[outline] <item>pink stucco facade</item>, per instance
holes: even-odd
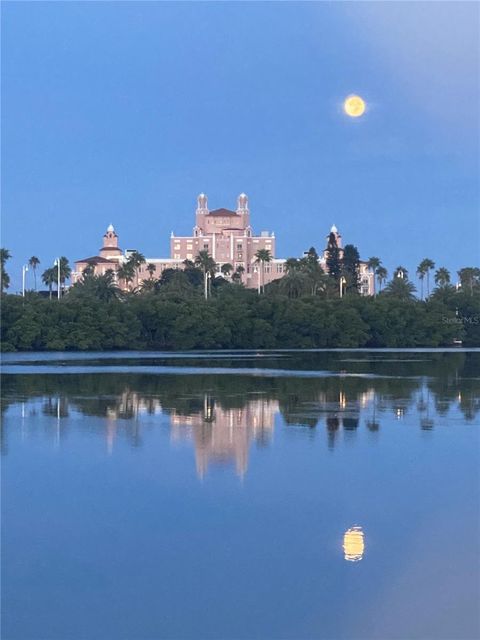
[[[207,196],[201,193],[197,199],[197,208],[195,214],[195,223],[191,236],[177,236],[172,232],[170,240],[170,258],[146,258],[146,262],[138,270],[138,284],[147,279],[160,277],[164,270],[173,268],[185,269],[184,261],[189,260],[194,262],[200,251],[207,251],[217,264],[217,272],[220,277],[222,265],[231,264],[234,270],[243,266],[242,281],[245,286],[258,288],[262,277],[261,270],[255,255],[259,249],[269,250],[272,260],[264,265],[263,280],[265,284],[282,277],[285,272],[285,260],[275,258],[275,234],[264,230],[256,236],[250,224],[250,213],[247,196],[241,193],[237,200],[236,210],[223,209],[209,210]],[[91,266],[96,274],[100,275],[111,269],[116,273],[120,265],[128,259],[129,251],[123,253],[118,244],[118,236],[111,224],[103,237],[103,243],[98,255],[76,261],[72,277],[73,283],[81,279],[84,269]],[[152,275],[147,269],[148,264],[156,268]],[[119,281],[119,285],[126,288],[125,283]]]
[[[200,251],[206,251],[216,261],[218,277],[222,274],[221,267],[227,264],[232,265],[234,271],[242,267],[241,279],[244,285],[251,288],[258,288],[260,284],[267,284],[284,276],[286,272],[285,259],[276,257],[276,238],[273,232],[265,231],[255,234],[251,224],[248,197],[243,193],[238,196],[235,209],[209,209],[207,196],[202,193],[198,196],[193,230],[191,236],[178,236],[171,232],[170,245],[170,257],[154,258],[146,257],[146,262],[139,267],[133,286],[141,285],[143,281],[152,278],[159,278],[166,269],[184,269],[186,260],[194,262]],[[77,261],[71,278],[73,283],[81,279],[85,268],[91,267],[98,276],[110,269],[116,274],[119,268],[129,257],[130,251],[122,252],[119,246],[119,239],[114,227],[110,225],[103,237],[102,246],[97,255]],[[365,262],[360,263],[360,292],[364,295],[372,295],[374,291],[374,277]],[[255,255],[261,249],[270,251],[271,260],[263,264],[263,273]],[[326,272],[326,251],[320,252],[319,262]],[[335,226],[330,230],[336,234],[338,246],[342,249],[342,238]],[[118,285],[126,289],[127,284],[119,279]],[[232,274],[223,276],[229,278]]]
[[[267,231],[262,231],[259,236],[255,234],[250,223],[250,213],[247,194],[240,194],[237,200],[236,210],[222,209],[209,210],[207,196],[202,193],[197,197],[197,207],[195,215],[195,224],[191,236],[177,236],[172,232],[170,242],[170,258],[176,261],[195,260],[200,251],[207,251],[217,264],[218,273],[221,273],[221,266],[228,264],[232,265],[234,270],[241,266],[244,270],[242,277],[243,283],[249,287],[258,287],[260,271],[256,256],[258,249],[269,250],[272,260],[264,265],[265,284],[284,275],[284,260],[276,260],[275,234]]]

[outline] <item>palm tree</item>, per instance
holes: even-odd
[[[435,272],[434,279],[436,285],[443,288],[450,284],[450,272],[445,268],[441,267]]]
[[[474,289],[480,286],[480,269],[473,267],[465,267],[458,271],[458,275],[460,279],[462,290],[470,289],[470,294],[473,295]]]
[[[291,269],[280,281],[280,289],[286,293],[289,298],[297,298],[309,288],[309,280],[307,274],[298,269]]]
[[[124,281],[128,289],[130,283],[134,280],[135,270],[133,264],[128,260],[120,266],[117,271],[117,275],[118,279]]]
[[[150,278],[151,279],[152,279],[154,274],[156,271],[156,265],[152,263],[148,263],[146,269],[149,274]]]
[[[221,272],[224,276],[228,277],[229,275],[234,269],[233,265],[229,263],[226,263],[221,266]]]
[[[140,287],[140,291],[143,293],[147,293],[157,291],[160,285],[160,280],[151,278],[149,279],[144,279],[141,284]]]
[[[62,288],[64,288],[66,280],[70,277],[72,271],[68,260],[65,256],[61,256],[59,260],[60,260],[60,283],[57,282],[57,287],[59,286]],[[58,279],[58,268],[55,269],[56,275],[56,282]]]
[[[41,263],[38,257],[34,256],[33,256],[29,259],[28,263],[31,268],[32,268],[34,275],[35,291],[37,290],[36,271],[37,266]]]
[[[266,249],[259,249],[255,255],[256,260],[254,261],[259,264],[261,268],[259,276],[261,275],[258,280],[258,293],[264,292],[265,288],[264,282],[265,270],[265,263],[272,261],[272,256],[270,250]]]
[[[88,264],[87,267],[84,268],[82,272],[82,280],[84,280],[94,276],[95,272],[95,268],[92,264]]]
[[[1,281],[1,291],[8,288],[10,283],[10,278],[8,274],[5,269],[5,265],[7,261],[11,258],[11,254],[9,250],[1,247],[0,251]]]
[[[285,264],[286,272],[289,273],[295,270],[300,268],[300,261],[296,258],[288,258],[285,262]]]
[[[113,269],[108,269],[105,274],[95,277],[95,282],[94,291],[97,298],[103,301],[107,302],[113,299],[118,299],[122,293],[115,282],[115,275]]]
[[[239,265],[236,270],[236,272],[239,276],[240,283],[241,282],[243,281],[243,275],[245,271],[245,268],[241,265]]]
[[[377,269],[381,264],[381,260],[377,257],[370,257],[367,262],[367,266],[369,270],[375,272]]]
[[[367,262],[367,267],[369,271],[375,275],[377,271],[377,270],[381,265],[381,260],[377,257],[370,257]],[[376,295],[375,284],[375,276],[373,280],[374,284],[374,296]]]
[[[295,271],[298,267],[301,272],[307,279],[310,285],[310,289],[311,295],[316,295],[319,289],[324,291],[326,288],[326,276],[319,262],[319,257],[314,247],[311,247],[299,261],[291,258],[286,261],[287,271],[290,272],[290,270]]]
[[[404,300],[411,300],[415,297],[414,294],[416,290],[415,286],[405,278],[397,276],[392,279],[385,288],[383,292],[382,291],[382,296],[389,296],[398,298]]]
[[[375,272],[380,291],[382,290],[382,286],[386,281],[388,276],[388,272],[386,268],[382,266],[378,266],[380,267],[377,267]]]
[[[195,259],[195,265],[203,270],[204,278],[204,295],[207,300],[209,292],[208,279],[212,277],[212,273],[215,273],[216,264],[212,257],[209,254],[207,250],[200,251]]]
[[[427,297],[429,297],[430,293],[430,286],[429,281],[430,275],[430,271],[434,269],[435,267],[435,262],[430,259],[426,258],[423,262],[425,266],[427,279]]]
[[[133,266],[135,277],[136,283],[137,288],[138,286],[138,271],[140,266],[146,262],[146,260],[143,254],[135,250],[129,256],[128,260]]]
[[[394,271],[394,278],[399,278],[403,279],[408,280],[408,271],[405,267],[401,266],[398,266]]]
[[[430,292],[429,279],[429,274],[431,270],[435,268],[435,264],[430,258],[426,258],[422,260],[417,269],[417,275],[419,276],[421,283],[421,297],[423,300],[423,279],[426,274],[427,280],[427,298]]]
[[[424,264],[424,260],[418,265],[416,273],[420,281],[421,291],[420,297],[423,301],[423,283],[426,273],[426,269]]]
[[[50,267],[45,270],[42,275],[42,280],[45,285],[48,286],[49,292],[49,298],[52,299],[52,292],[53,284],[57,282],[58,277],[57,276],[57,267]]]

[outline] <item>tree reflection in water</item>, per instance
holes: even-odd
[[[300,364],[297,355],[275,361],[276,369],[281,364],[291,375],[249,375],[248,365],[244,374],[229,374],[226,360],[226,374],[150,375],[136,373],[133,365],[128,373],[14,374],[4,375],[2,412],[20,411],[22,432],[27,436],[35,432],[37,420],[25,420],[36,411],[54,419],[55,436],[59,441],[70,429],[84,429],[88,421],[70,420],[71,416],[92,416],[103,418],[92,427],[106,438],[108,450],[112,453],[116,438],[125,438],[135,447],[142,446],[146,431],[157,426],[169,426],[172,441],[192,441],[195,450],[197,473],[202,477],[211,464],[232,464],[241,476],[247,471],[250,446],[268,446],[272,438],[277,415],[287,427],[302,427],[312,431],[323,427],[327,435],[328,448],[333,449],[340,433],[347,439],[355,438],[358,430],[364,429],[375,435],[381,430],[382,419],[388,414],[400,420],[411,414],[418,417],[418,424],[422,430],[433,430],[436,418],[446,415],[454,407],[468,421],[473,421],[480,411],[480,390],[476,372],[480,353],[423,354],[379,355],[370,352],[347,357],[343,354],[316,354],[317,370],[313,365],[316,358],[303,356]],[[325,376],[308,377],[295,375],[299,372],[325,370]],[[6,435],[2,428],[2,451],[6,454]],[[265,356],[261,363],[267,369],[273,367],[274,362],[265,362]],[[189,358],[184,366],[193,366]]]

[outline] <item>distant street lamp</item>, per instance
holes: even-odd
[[[26,277],[26,273],[29,269],[28,270],[28,265],[23,265],[22,268],[22,297],[25,297],[25,287]]]
[[[54,262],[54,266],[58,267],[57,268],[57,297],[59,301],[60,299],[61,291],[60,270],[60,258],[57,258]]]
[[[210,292],[210,286],[211,276],[212,278],[210,271],[207,271],[205,275],[204,284],[204,296],[207,300]]]
[[[339,281],[339,288],[340,298],[342,298],[344,294],[344,287],[346,284],[346,278],[342,276]]]

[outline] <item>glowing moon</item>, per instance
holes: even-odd
[[[343,106],[344,112],[350,117],[357,118],[361,116],[365,113],[366,108],[366,104],[364,100],[360,96],[356,95],[349,95],[345,100]]]
[[[364,553],[365,546],[364,539],[364,534],[362,528],[358,526],[354,526],[347,530],[344,535],[343,546],[344,556],[345,560],[356,562],[362,560]]]

